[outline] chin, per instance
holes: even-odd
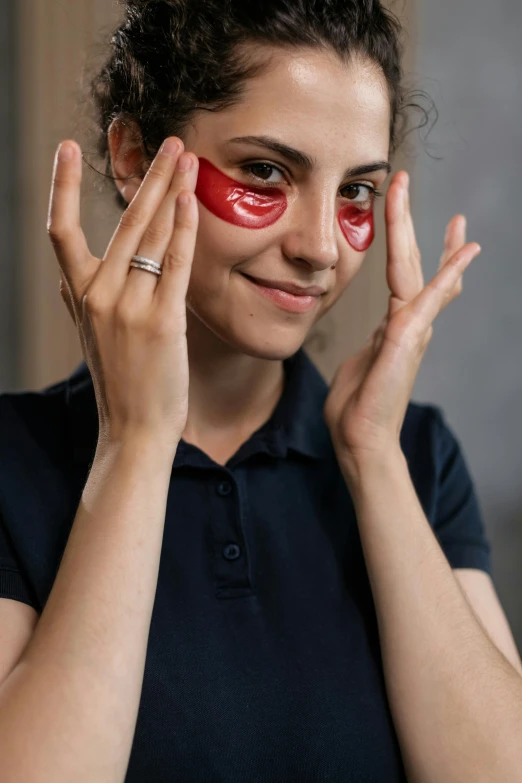
[[[280,329],[273,331],[273,337],[267,328],[263,335],[259,330],[250,335],[245,331],[239,336],[228,335],[227,342],[246,355],[261,359],[273,361],[283,361],[294,355],[303,345],[308,333],[304,334],[294,328],[294,334],[291,334],[289,329],[287,334],[282,333]]]
[[[267,313],[253,315],[251,307],[231,307],[225,312],[213,311],[207,307],[203,308],[193,298],[187,305],[188,333],[200,332],[201,328],[211,333],[222,343],[234,352],[270,361],[283,361],[292,356],[302,347],[318,319],[313,319],[312,323],[300,322],[292,315],[285,320],[283,315],[283,323],[278,312],[272,319]]]

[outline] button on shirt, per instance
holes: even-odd
[[[284,363],[284,392],[271,418],[222,467],[197,447],[181,440],[172,466],[157,587],[150,628],[142,692],[126,783],[370,783],[394,783],[407,780],[385,689],[376,614],[352,501],[341,473],[322,412],[329,386],[302,348]],[[41,390],[0,394],[0,596],[30,604],[41,614],[52,588],[96,450],[98,422],[92,379],[84,361],[67,379]],[[475,491],[458,439],[438,406],[409,402],[400,440],[421,505],[452,568],[482,569],[491,575],[491,553]]]

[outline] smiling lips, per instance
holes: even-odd
[[[288,203],[284,192],[274,187],[266,188],[243,184],[228,177],[205,158],[199,158],[199,171],[195,194],[202,204],[215,216],[231,224],[250,229],[261,229],[271,226],[280,219],[287,209]],[[363,252],[369,248],[373,241],[375,233],[374,226],[373,203],[369,210],[363,211],[355,205],[349,204],[339,211],[338,219],[342,232],[348,242],[356,251]]]

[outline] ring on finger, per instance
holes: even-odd
[[[138,255],[134,255],[129,266],[151,272],[159,276],[163,275],[161,265],[157,262],[151,259]]]

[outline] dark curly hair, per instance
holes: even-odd
[[[97,154],[105,161],[105,177],[112,180],[107,130],[115,117],[139,129],[146,162],[152,161],[165,137],[175,135],[182,139],[196,112],[201,110],[217,112],[232,106],[240,100],[246,82],[263,71],[268,59],[262,50],[256,51],[255,44],[291,48],[308,47],[334,51],[345,64],[358,55],[373,61],[381,70],[387,82],[391,102],[390,155],[394,154],[408,133],[408,109],[419,109],[425,118],[418,127],[425,127],[434,102],[428,111],[414,101],[416,96],[429,97],[419,91],[408,92],[403,84],[402,57],[403,53],[402,28],[399,19],[378,0],[119,0],[125,11],[123,21],[110,37],[110,47],[101,67],[88,77],[89,93],[89,115],[95,120],[94,139]],[[127,204],[112,181],[118,205],[125,210]]]

